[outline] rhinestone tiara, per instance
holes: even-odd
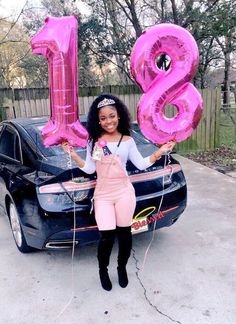
[[[114,105],[115,103],[116,102],[112,99],[104,98],[103,100],[98,103],[97,108],[99,108],[110,105]]]

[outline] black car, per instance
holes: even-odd
[[[74,162],[69,159],[60,146],[46,148],[43,144],[40,131],[48,120],[45,116],[39,118],[21,118],[3,121],[0,125],[0,212],[4,211],[9,218],[12,231],[18,249],[22,252],[27,252],[37,249],[69,247],[73,244],[86,244],[98,240],[98,233],[93,210],[91,213],[91,200],[96,182],[96,173],[88,175],[79,169]],[[127,170],[135,189],[137,199],[137,203],[132,226],[133,234],[172,225],[179,217],[186,207],[187,192],[185,178],[180,165],[171,155],[169,159],[164,156],[145,171],[138,171],[130,161],[127,165]],[[155,150],[155,146],[141,135],[136,124],[133,125],[132,135],[142,155],[147,157]],[[77,153],[85,159],[86,149],[77,149]],[[81,116],[81,120],[85,125],[85,121]]]

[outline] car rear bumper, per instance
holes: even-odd
[[[134,234],[146,231],[152,231],[163,227],[167,227],[173,225],[178,219],[186,208],[187,198],[186,196],[180,201],[176,204],[175,202],[171,204],[171,198],[167,195],[164,200],[157,203],[156,199],[150,199],[147,205],[147,201],[142,203],[137,204],[137,207],[134,216],[132,226],[132,233]],[[49,236],[45,242],[43,248],[62,248],[71,247],[73,244],[78,245],[83,245],[95,242],[99,239],[99,234],[98,229],[96,225],[92,226],[72,227],[68,230],[60,231]],[[168,204],[168,208],[164,207],[167,203],[168,197],[169,199]]]
[[[43,216],[43,222],[39,228],[35,229],[24,226],[24,231],[26,239],[28,245],[39,249],[52,248],[68,248],[75,244],[83,245],[95,242],[99,239],[98,229],[95,223],[94,216],[89,213],[89,206],[83,208],[79,207],[75,212],[76,220],[76,225],[74,225],[74,210],[68,210],[68,212],[61,213],[47,214],[47,217]],[[134,234],[146,231],[152,231],[164,227],[170,226],[176,222],[185,209],[187,200],[187,190],[185,184],[178,189],[172,192],[166,193],[162,196],[156,197],[151,197],[148,199],[137,201],[137,204],[133,219],[132,227],[132,231]]]

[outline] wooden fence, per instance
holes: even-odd
[[[188,151],[203,150],[217,147],[219,144],[219,119],[221,103],[221,94],[219,89],[202,89],[204,90],[199,90],[203,98],[204,106],[204,112],[201,120],[197,128],[194,132],[191,138],[177,145],[177,151]],[[0,119],[7,119],[17,117],[27,117],[50,116],[50,106],[48,89],[34,89],[0,89]],[[142,94],[138,87],[133,85],[128,85],[126,86],[108,86],[102,87],[80,88],[79,91],[79,114],[86,114],[88,111],[91,104],[98,94],[102,92],[111,93],[118,96],[128,107],[133,120],[136,120],[137,107],[140,98]],[[168,107],[167,112],[168,117],[173,116],[175,111],[174,107]]]

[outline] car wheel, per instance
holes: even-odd
[[[27,245],[22,228],[20,222],[19,215],[17,209],[13,203],[11,201],[9,208],[9,213],[10,223],[14,239],[18,249],[23,253],[27,253],[35,250],[35,249]]]

